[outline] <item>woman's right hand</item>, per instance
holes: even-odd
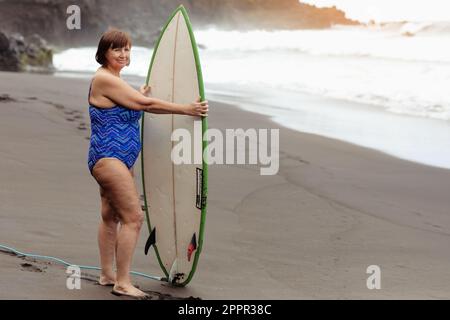
[[[192,103],[187,105],[185,109],[185,113],[186,115],[207,117],[208,115],[208,110],[209,106],[207,100],[201,102],[201,98],[199,97],[196,101]]]
[[[149,95],[150,97],[151,91],[151,87],[144,84],[144,85],[141,86],[139,90],[143,95],[148,97]]]

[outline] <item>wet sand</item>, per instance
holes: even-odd
[[[335,140],[298,132],[281,127],[266,117],[243,111],[230,105],[210,102],[209,126],[216,129],[280,128],[280,169],[277,175],[261,177],[259,165],[211,165],[209,171],[209,194],[204,247],[194,279],[186,288],[174,288],[157,281],[134,277],[135,282],[155,299],[197,297],[206,299],[450,299],[450,199],[450,171],[426,166],[394,158],[382,153]],[[0,244],[14,247],[20,251],[57,257],[74,264],[98,266],[97,229],[100,216],[100,201],[97,184],[90,174],[86,165],[89,131],[87,104],[88,80],[3,72],[0,76]],[[81,283],[81,290],[67,290],[66,285],[66,268],[57,264],[24,259],[5,253],[0,253],[0,299],[124,299],[110,294],[111,288],[95,285],[97,271],[87,271]],[[148,232],[144,226],[133,263],[133,270],[155,275],[162,276],[154,253],[148,256],[143,253]],[[381,270],[381,290],[368,290],[366,268],[377,264]],[[135,183],[140,187],[138,171]]]

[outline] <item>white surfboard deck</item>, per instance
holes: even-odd
[[[149,231],[153,232],[155,253],[168,281],[175,285],[186,285],[191,279],[196,267],[203,240],[203,228],[206,211],[206,164],[174,164],[171,159],[172,148],[180,142],[171,141],[172,132],[178,128],[187,129],[194,139],[194,121],[205,130],[207,125],[205,118],[172,114],[159,114],[145,113],[142,120],[142,172],[145,206]],[[152,96],[164,100],[182,104],[192,103],[199,97],[203,96],[203,83],[196,45],[185,9],[181,5],[171,16],[157,43],[152,59],[147,82],[151,87]],[[191,148],[192,161],[194,157],[194,145],[202,151],[202,137],[196,137],[199,141],[192,139]],[[190,248],[192,253],[189,257]]]

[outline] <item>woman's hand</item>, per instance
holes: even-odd
[[[151,93],[151,87],[144,84],[144,85],[141,86],[139,90],[144,96],[149,96]]]
[[[188,104],[185,110],[185,114],[187,115],[196,116],[200,116],[207,117],[208,115],[208,110],[209,106],[207,100],[200,102],[201,98],[199,97],[196,101],[190,104]]]

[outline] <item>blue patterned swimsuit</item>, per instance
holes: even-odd
[[[140,132],[139,120],[142,115],[142,111],[138,111],[126,108],[120,105],[116,105],[110,108],[99,108],[89,103],[89,111],[91,123],[91,130],[90,145],[88,157],[88,166],[91,173],[96,162],[102,158],[111,157],[119,159],[130,169],[134,164],[138,156],[141,149]]]

